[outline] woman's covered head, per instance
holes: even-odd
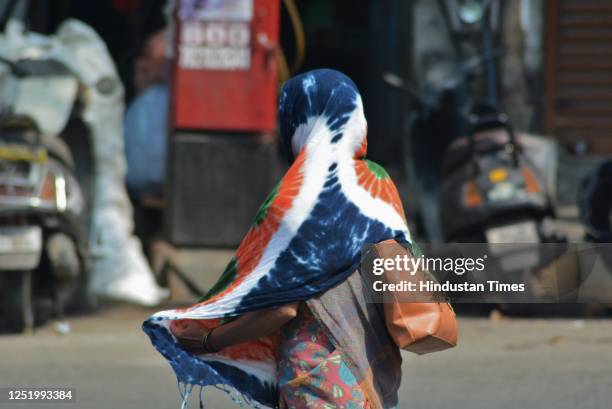
[[[359,92],[353,81],[345,75],[337,71],[329,69],[317,69],[294,77],[285,82],[281,90],[279,106],[280,143],[283,154],[291,163],[305,146],[318,144],[322,142],[341,145],[352,157],[358,150],[360,156],[365,155],[365,140],[367,127]]]

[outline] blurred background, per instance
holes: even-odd
[[[462,344],[455,350],[430,358],[405,357],[403,407],[475,408],[564,407],[602,408],[610,406],[610,306],[612,302],[612,45],[612,0],[121,0],[0,0],[0,314],[1,386],[75,386],[80,407],[168,407],[178,402],[171,371],[140,332],[140,322],[157,308],[190,304],[212,286],[250,225],[255,212],[287,168],[279,156],[276,117],[278,89],[290,76],[316,68],[336,68],[351,77],[361,91],[368,123],[368,157],[384,166],[398,185],[412,233],[421,243],[520,243],[495,252],[499,270],[528,286],[535,303],[489,302],[477,305],[459,304]],[[233,407],[224,396],[212,394],[213,408]]]

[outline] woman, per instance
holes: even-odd
[[[376,305],[366,302],[358,267],[362,246],[391,239],[409,244],[410,237],[396,188],[382,167],[365,159],[367,127],[360,96],[354,83],[341,73],[331,70],[314,70],[287,81],[281,92],[279,112],[281,147],[292,165],[258,212],[251,228],[218,282],[201,302],[187,309],[158,312],[142,325],[155,347],[168,359],[185,389],[184,403],[194,385],[228,385],[237,390],[249,403],[275,407],[310,408],[344,407],[349,408],[390,408],[397,404],[401,358],[386,330],[383,315]]]

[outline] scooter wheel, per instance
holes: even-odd
[[[32,298],[32,271],[12,271],[10,272],[3,272],[1,276],[3,284],[4,293],[2,303],[3,304],[4,326],[9,332],[23,332],[33,328],[34,322],[34,316]]]

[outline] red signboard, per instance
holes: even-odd
[[[177,11],[176,45],[173,80],[173,104],[172,111],[174,129],[266,132],[275,130],[276,119],[277,87],[276,55],[278,48],[279,14],[279,0],[180,0]]]

